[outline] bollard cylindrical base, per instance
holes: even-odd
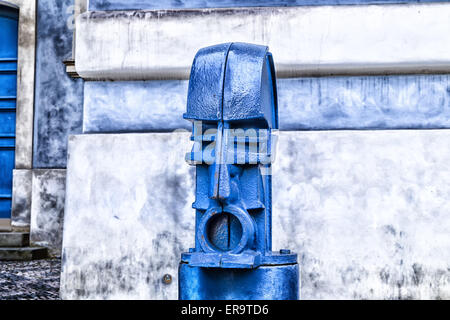
[[[299,268],[297,264],[266,266],[261,266],[255,269],[232,269],[214,268],[194,267],[190,266],[186,263],[181,263],[179,267],[179,300],[299,300]]]

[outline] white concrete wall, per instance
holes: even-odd
[[[450,130],[427,131],[403,130],[399,131],[281,132],[274,168],[273,195],[273,250],[288,248],[298,253],[301,272],[301,299],[450,299],[450,220],[447,215],[450,210]],[[177,269],[181,252],[188,250],[194,243],[194,211],[191,207],[194,197],[194,172],[184,161],[184,152],[190,147],[189,134],[160,133],[156,134],[120,134],[75,136],[70,139],[63,249],[63,269],[61,281],[61,294],[64,299],[177,299]],[[171,274],[175,281],[168,286],[162,283],[163,274]]]
[[[32,173],[32,198],[30,228],[30,244],[33,246],[42,246],[48,248],[50,256],[60,257],[62,248],[65,195],[66,173],[66,169],[34,169]]]
[[[28,232],[30,229],[31,212],[32,192],[32,169],[22,169],[18,170],[13,170],[13,183],[12,214],[11,212],[12,220],[12,226],[15,231],[23,231]]]
[[[450,75],[403,75],[397,76],[315,77],[311,78],[277,79],[279,120],[279,128],[284,131],[307,130],[359,129],[397,129],[414,128],[427,129],[450,128]],[[170,81],[87,81],[84,85],[83,133],[146,132],[166,132],[181,128],[191,130],[192,124],[181,117],[186,110],[188,91],[188,81],[174,80]]]
[[[187,79],[193,59],[199,48],[225,42],[246,42],[268,45],[274,55],[278,77],[332,74],[370,74],[431,72],[450,72],[450,32],[450,3],[437,3],[432,4],[347,6],[325,6],[305,7],[210,9],[163,11],[137,11],[87,12],[78,16],[76,24],[76,70],[83,78],[123,80],[168,79]]]
[[[62,299],[178,299],[177,276],[179,254],[194,244],[194,219],[192,205],[194,193],[193,168],[183,163],[184,149],[180,147],[189,135],[156,134],[132,135],[88,135],[71,137],[69,143],[69,155],[62,258],[61,295]],[[161,279],[166,274],[172,274],[174,282],[166,286]]]
[[[447,182],[450,175],[450,130],[403,130],[399,131],[356,131],[286,132],[282,134],[274,169],[274,249],[288,248],[299,253],[302,299],[450,299],[450,227],[448,218],[450,189]],[[268,45],[274,55],[279,77],[330,75],[425,73],[445,73],[450,71],[450,3],[433,4],[276,8],[213,9],[182,11],[85,12],[77,18],[75,58],[77,72],[86,79],[119,80],[186,79],[195,54],[200,47],[230,41],[242,41]],[[177,270],[180,253],[192,246],[194,238],[193,172],[183,160],[184,146],[189,147],[188,134],[111,134],[76,136],[70,142],[63,247],[63,265],[61,293],[64,299],[177,299]],[[433,112],[448,104],[438,92],[448,92],[445,81],[438,81],[439,90],[414,89],[416,81],[408,82],[401,78],[398,86],[383,86],[390,94],[379,93],[380,108],[393,115],[384,98],[399,97],[390,101],[409,101],[398,105],[399,110],[412,108],[411,96],[418,97],[417,107],[427,115],[413,127],[427,127],[431,116],[447,121]],[[358,116],[371,104],[362,101],[373,101],[378,84],[367,90],[369,79],[360,82],[367,95],[362,100],[347,92],[342,106]],[[143,91],[126,90],[124,83],[115,82],[113,95],[90,94],[86,100],[88,110],[93,111],[101,98],[103,110],[112,110],[115,105],[103,96],[118,97]],[[163,285],[161,279],[166,272],[174,277],[174,284]],[[336,103],[324,104],[324,112],[336,110]],[[141,114],[157,115],[153,104]],[[303,103],[304,96],[291,98],[299,104]],[[289,103],[292,114],[299,114],[293,103]],[[399,114],[394,121],[405,118]],[[313,109],[321,103],[311,103]]]

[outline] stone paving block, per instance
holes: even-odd
[[[47,258],[48,254],[47,249],[45,248],[34,247],[16,248],[0,248],[0,261],[26,261],[43,259]]]
[[[29,233],[16,233],[12,232],[14,233],[0,233],[0,248],[13,247],[24,247],[28,245],[29,245]]]

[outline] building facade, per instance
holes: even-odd
[[[450,34],[450,3],[445,1],[343,0],[186,1],[116,0],[0,0],[1,47],[0,52],[0,174],[0,221],[2,228],[30,232],[31,244],[49,247],[52,254],[63,257],[61,292],[65,299],[131,298],[154,299],[177,299],[177,270],[180,254],[192,246],[194,232],[193,217],[194,173],[184,161],[184,154],[189,148],[190,123],[182,118],[186,105],[189,71],[196,52],[202,47],[227,42],[247,42],[269,46],[275,60],[278,82],[280,133],[274,170],[273,219],[274,249],[290,248],[299,253],[301,276],[301,299],[343,298],[356,299],[441,299],[450,298],[448,195],[450,129]],[[174,282],[165,285],[160,279],[170,273]]]

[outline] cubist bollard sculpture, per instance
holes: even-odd
[[[278,127],[277,92],[273,58],[267,47],[242,43],[227,43],[201,49],[197,54],[192,67],[189,85],[187,112],[184,117],[193,122],[193,150],[186,156],[189,163],[196,166],[196,198],[194,203],[196,226],[195,247],[182,254],[179,270],[179,298],[183,300],[287,300],[298,299],[298,284],[299,276],[297,255],[288,250],[272,251],[272,187],[271,166],[275,152],[275,141],[273,133]]]

